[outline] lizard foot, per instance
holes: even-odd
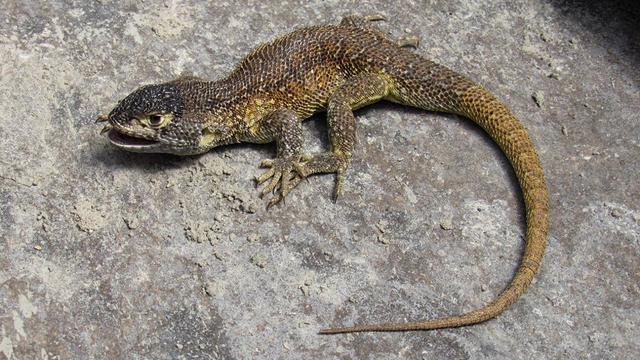
[[[362,17],[364,20],[369,22],[376,21],[386,21],[387,19],[387,18],[384,14],[380,13],[373,13]]]
[[[411,47],[416,49],[419,47],[420,39],[419,37],[415,36],[408,36],[400,38],[396,41],[397,45],[401,47]]]
[[[269,193],[273,194],[267,205],[267,209],[284,199],[292,189],[296,187],[304,177],[302,170],[303,163],[299,160],[300,156],[287,157],[261,160],[260,167],[270,168],[254,180],[257,186],[270,180],[268,184],[259,192],[261,198]]]
[[[370,23],[378,21],[387,21],[387,17],[380,13],[375,13],[369,15],[363,16],[353,15],[344,17],[339,25],[344,26],[352,26],[368,28],[375,27]]]
[[[349,157],[344,155],[340,155],[328,152],[314,155],[307,155],[303,157],[303,161],[296,169],[296,171],[302,180],[303,179],[312,174],[321,173],[336,173],[336,181],[332,199],[335,203],[340,195],[341,196],[343,192],[345,179],[345,175],[349,162]]]

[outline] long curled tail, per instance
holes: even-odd
[[[405,79],[399,78],[393,81],[394,91],[391,100],[401,103],[429,110],[435,110],[456,113],[467,117],[483,128],[500,147],[512,165],[521,188],[525,204],[527,225],[524,252],[518,269],[510,284],[495,300],[481,308],[461,315],[429,320],[400,323],[389,323],[326,329],[320,331],[321,334],[329,334],[370,331],[393,331],[426,330],[464,326],[483,322],[497,316],[514,303],[529,285],[540,266],[546,244],[548,221],[548,194],[541,165],[534,146],[524,127],[505,106],[486,90],[480,86],[444,67],[427,61],[422,63],[422,78]]]

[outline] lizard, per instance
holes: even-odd
[[[466,77],[420,55],[408,47],[418,45],[411,39],[393,39],[381,31],[372,21],[385,19],[382,14],[365,16],[347,16],[338,24],[303,27],[255,48],[224,78],[210,81],[195,77],[183,77],[163,83],[142,86],[123,99],[106,115],[99,115],[96,122],[105,124],[102,131],[117,148],[135,152],[170,153],[180,155],[200,154],[222,145],[244,142],[263,144],[276,142],[276,158],[262,160],[260,165],[267,170],[255,179],[257,185],[264,185],[260,192],[261,197],[272,194],[266,208],[279,202],[306,177],[320,173],[335,173],[334,202],[343,192],[346,171],[356,143],[356,120],[353,111],[378,101],[385,100],[429,111],[452,113],[468,118],[480,126],[497,144],[510,162],[522,191],[526,216],[526,230],[523,254],[515,274],[506,288],[494,300],[480,308],[460,315],[406,322],[358,325],[320,330],[321,334],[373,331],[427,330],[472,325],[494,318],[513,304],[530,284],[540,267],[546,245],[548,226],[548,193],[543,170],[534,145],[523,125],[508,108],[486,89]],[[327,113],[330,151],[311,154],[303,152],[302,121],[321,110]]]

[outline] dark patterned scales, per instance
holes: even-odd
[[[337,173],[334,197],[339,196],[343,188],[344,176],[355,146],[356,123],[353,110],[383,99],[428,110],[450,112],[465,116],[477,123],[495,140],[512,164],[521,187],[526,207],[527,228],[524,254],[520,265],[511,283],[494,301],[480,309],[461,315],[441,319],[329,329],[321,333],[373,331],[423,330],[469,325],[487,320],[501,313],[523,293],[539,268],[546,242],[548,219],[548,197],[542,169],[532,142],[523,126],[503,104],[481,87],[463,76],[405,49],[403,45],[417,45],[416,39],[391,40],[368,22],[381,17],[346,17],[339,26],[318,26],[303,28],[254,49],[226,78],[216,81],[207,81],[196,78],[181,78],[168,83],[142,87],[127,97],[107,116],[100,116],[99,121],[108,122],[103,131],[108,131],[110,141],[116,146],[130,151],[171,153],[184,155],[202,153],[219,145],[242,142],[277,143],[277,158],[260,163],[269,169],[257,179],[258,184],[267,183],[260,195],[275,194],[269,201],[269,206],[279,202],[305,177],[317,173]],[[331,151],[317,154],[304,154],[301,122],[316,111],[327,110]]]

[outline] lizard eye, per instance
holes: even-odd
[[[158,126],[163,123],[163,118],[161,115],[157,115],[150,115],[148,119],[149,125],[154,126]]]
[[[155,128],[160,128],[166,126],[173,119],[173,115],[169,113],[165,114],[152,114],[147,116],[140,119],[141,122],[147,126]]]

